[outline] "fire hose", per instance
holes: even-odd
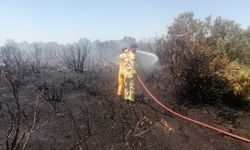
[[[138,74],[137,77],[139,81],[140,84],[149,96],[161,107],[166,111],[172,114],[173,115],[190,122],[196,124],[210,129],[214,131],[225,135],[244,142],[250,143],[250,139],[239,136],[240,135],[233,134],[218,128],[207,124],[193,119],[182,115],[172,110],[166,106],[155,97],[148,89]]]

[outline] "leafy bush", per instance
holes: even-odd
[[[224,80],[229,83],[228,84],[230,90],[229,91],[233,93],[236,96],[241,96],[245,97],[249,96],[250,80],[250,69],[236,62],[232,62],[222,69],[214,73],[215,76],[222,80]]]
[[[204,21],[194,18],[193,13],[185,13],[178,16],[169,28],[167,36],[160,38],[158,42],[158,54],[160,57],[160,62],[164,67],[168,67],[172,78],[176,96],[180,98],[184,102],[183,100],[189,100],[196,103],[217,103],[223,101],[228,98],[228,94],[239,100],[248,97],[250,86],[250,68],[246,67],[247,59],[243,57],[246,53],[250,54],[248,40],[244,34],[244,30],[240,28],[240,26],[232,21],[225,20],[219,17],[212,21],[210,16]]]

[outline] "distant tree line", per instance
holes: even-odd
[[[7,66],[11,65],[18,66],[12,61],[19,59],[22,57],[23,61],[27,61],[32,64],[40,67],[53,67],[58,68],[65,67],[70,70],[78,72],[83,72],[84,68],[83,62],[84,62],[90,59],[101,61],[106,64],[110,63],[114,63],[118,62],[118,58],[113,56],[118,56],[122,48],[127,47],[131,44],[136,43],[136,39],[132,37],[125,36],[123,39],[119,40],[100,41],[100,40],[91,41],[86,38],[82,38],[78,41],[74,43],[64,45],[53,42],[43,43],[45,42],[38,42],[30,43],[26,42],[18,43],[12,40],[6,40],[5,44],[0,48],[1,55],[0,58],[0,62],[2,66]],[[7,59],[13,62],[7,62],[6,59]],[[145,45],[142,41],[140,45]]]

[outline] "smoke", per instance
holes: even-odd
[[[31,43],[25,42],[17,43],[13,41],[6,41],[4,47],[10,44],[16,45],[21,52],[21,54],[26,56],[25,58],[30,61],[35,62],[38,55],[41,65],[48,65],[52,67],[57,67],[57,68],[61,66],[61,57],[65,53],[71,55],[72,50],[77,52],[77,48],[79,48],[83,51],[85,51],[85,47],[89,47],[86,50],[88,54],[86,59],[96,63],[101,63],[105,66],[116,64],[118,65],[119,61],[119,55],[122,51],[123,48],[128,47],[133,43],[138,43],[139,50],[137,50],[136,56],[137,60],[136,61],[138,68],[142,69],[146,71],[151,71],[155,69],[158,58],[154,53],[144,51],[144,50],[153,51],[154,47],[152,47],[153,42],[148,41],[148,42],[144,41],[138,42],[134,38],[130,37],[125,37],[120,40],[98,41],[100,40],[91,41],[86,38],[82,38],[75,43],[64,45],[58,44],[55,42],[43,43],[45,42],[37,42]]]

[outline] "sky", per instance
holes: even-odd
[[[131,36],[136,38],[137,40],[148,39],[167,33],[167,27],[171,25],[176,17],[181,13],[186,12],[194,12],[195,18],[202,19],[210,15],[214,18],[220,16],[226,19],[234,20],[246,28],[250,23],[250,13],[249,8],[250,4],[250,0],[0,0],[0,46],[8,39],[12,39],[17,42],[21,42],[25,41],[32,42],[36,41],[51,42],[57,42],[61,44],[64,44],[76,42],[81,38],[85,37],[91,40],[116,40],[121,39],[125,36]]]

